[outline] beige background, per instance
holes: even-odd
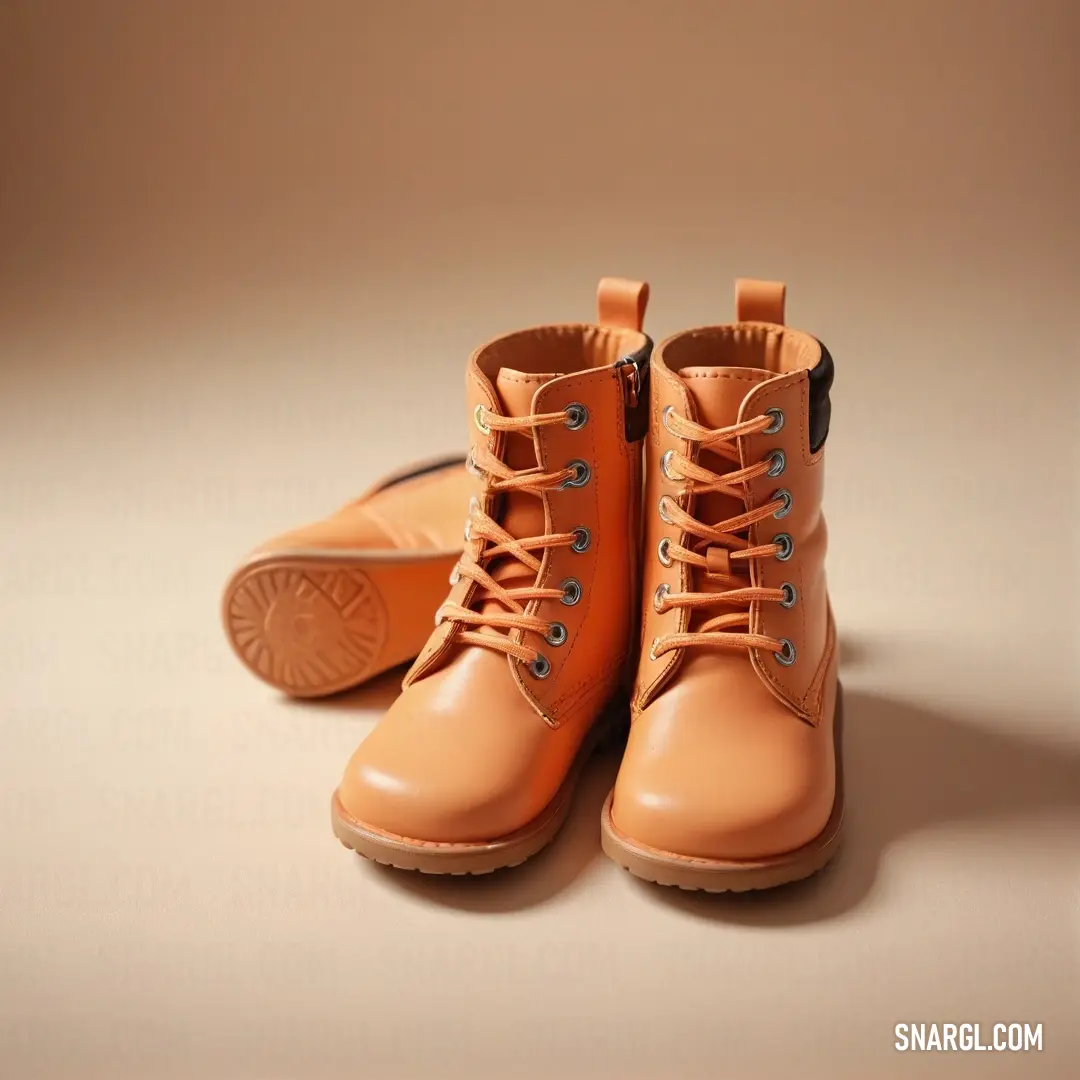
[[[1,0],[0,14],[0,1076],[13,1077],[717,1078],[1076,1077],[1080,1068],[1080,787],[1077,370],[1080,7],[1065,0],[689,3]],[[564,835],[530,865],[483,881],[434,881],[381,871],[348,855],[329,834],[327,799],[348,754],[393,697],[400,672],[333,704],[288,704],[234,663],[217,622],[217,594],[232,563],[261,537],[327,511],[403,460],[463,445],[462,362],[475,343],[522,324],[589,317],[596,277],[608,273],[650,278],[652,334],[731,318],[730,281],[736,274],[787,279],[790,320],[822,337],[838,361],[828,494],[833,600],[844,633],[850,818],[843,856],[817,880],[766,896],[710,899],[644,887],[600,856],[597,816],[617,761],[595,763]],[[893,1025],[903,1021],[1042,1022],[1042,1055],[902,1055],[893,1050]]]

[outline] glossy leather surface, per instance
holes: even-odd
[[[566,775],[582,741],[603,702],[602,693],[586,694],[555,729],[543,720],[508,675],[506,657],[479,647],[458,649],[452,660],[407,688],[356,751],[348,765],[338,793],[343,806],[358,821],[395,836],[438,843],[476,842],[508,835],[535,818],[552,799]]]
[[[617,361],[648,343],[638,326],[643,286],[621,282],[613,289],[600,288],[599,307],[612,325],[573,324],[538,328],[501,337],[475,352],[467,367],[467,406],[473,448],[486,447],[513,469],[554,472],[575,460],[587,463],[591,479],[584,485],[530,495],[512,491],[485,498],[482,508],[515,536],[565,533],[581,527],[590,530],[590,546],[580,553],[565,546],[546,549],[535,575],[510,558],[496,556],[488,570],[504,585],[560,586],[569,577],[581,583],[581,599],[571,606],[554,599],[529,602],[528,611],[567,627],[566,643],[552,646],[535,634],[523,635],[550,660],[550,675],[539,679],[518,659],[476,644],[460,643],[452,622],[438,625],[406,678],[402,695],[351,758],[337,794],[343,807],[356,821],[389,834],[435,845],[494,839],[524,827],[548,805],[566,777],[579,748],[606,705],[623,685],[636,629],[634,580],[638,519],[635,503],[640,472],[640,443],[627,442],[625,427],[627,378]],[[585,406],[589,420],[577,430],[561,423],[533,428],[531,441],[517,432],[483,431],[475,420],[477,405],[499,416],[520,417],[556,413],[573,403]],[[485,611],[476,583],[463,577],[451,586],[446,601]]]
[[[835,771],[832,732],[836,679],[832,669],[820,725],[812,726],[796,718],[750,671],[745,655],[699,653],[688,657],[677,678],[633,723],[615,789],[612,815],[619,829],[638,842],[661,851],[696,858],[744,860],[773,856],[794,850],[823,830],[833,806]]]
[[[347,550],[457,553],[463,548],[462,531],[465,507],[477,481],[466,470],[459,457],[440,462],[419,462],[385,478],[366,492],[328,517],[281,534],[260,545],[255,554],[286,551],[338,551]]]
[[[611,817],[619,830],[635,841],[673,855],[716,860],[752,860],[786,853],[813,839],[828,820],[836,790],[832,735],[836,690],[837,651],[824,574],[826,531],[821,511],[823,451],[809,452],[808,370],[820,359],[820,346],[812,337],[771,324],[740,323],[677,334],[659,346],[653,358],[651,423],[646,459],[642,593],[642,646],[634,692],[630,738],[615,788]],[[747,585],[777,588],[790,581],[799,595],[793,608],[756,600],[750,604],[749,631],[794,642],[797,662],[786,668],[769,650],[744,648],[684,649],[649,656],[653,639],[694,629],[701,617],[684,608],[654,609],[657,587],[666,584],[673,593],[713,591],[706,572],[677,561],[665,568],[657,553],[661,539],[692,546],[694,539],[662,521],[657,505],[664,495],[707,524],[769,502],[780,488],[791,492],[791,511],[781,519],[769,518],[750,527],[749,545],[768,544],[782,531],[794,539],[794,554],[785,563],[772,556],[751,560]],[[694,458],[696,444],[674,437],[663,424],[668,407],[712,430],[755,418],[769,408],[783,409],[785,421],[778,433],[746,435],[737,440],[743,468],[783,450],[786,464],[779,477],[762,476],[744,485],[745,501],[724,495],[680,496],[684,483],[664,476],[660,459],[670,449]],[[742,284],[739,307],[746,311],[770,304],[782,315],[783,290],[774,283]]]

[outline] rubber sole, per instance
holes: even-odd
[[[381,571],[408,558],[397,553],[291,553],[260,555],[238,569],[226,584],[222,601],[223,622],[228,639],[239,660],[258,678],[290,696],[306,698],[326,696],[353,688],[401,660],[385,656],[389,622],[388,604],[379,587]],[[422,558],[444,562],[447,575],[458,556],[436,553]]]
[[[836,766],[836,791],[832,812],[825,826],[818,836],[794,851],[758,860],[720,860],[685,856],[656,849],[632,839],[619,831],[612,819],[611,810],[614,791],[609,793],[601,812],[601,842],[605,854],[633,875],[646,881],[687,890],[715,893],[752,891],[772,888],[809,877],[823,868],[838,851],[844,812],[844,795],[842,761],[842,698],[838,688],[833,737]]]
[[[344,846],[369,860],[399,869],[434,875],[481,875],[519,865],[540,851],[552,841],[568,816],[576,786],[586,762],[599,747],[625,730],[625,719],[619,710],[598,721],[586,737],[566,777],[554,797],[534,820],[513,833],[488,841],[457,843],[427,841],[395,835],[357,820],[344,808],[336,790],[331,801],[331,822],[334,833]]]

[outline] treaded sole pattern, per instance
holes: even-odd
[[[430,877],[479,877],[492,874],[501,869],[510,869],[526,862],[526,858],[497,867],[493,866],[485,869],[469,869],[453,871],[435,870],[416,867],[403,867],[392,861],[359,851],[350,844],[339,837],[339,841],[346,850],[361,856],[368,861],[381,866],[412,873],[416,873]]]
[[[274,556],[257,560],[239,569],[228,582],[223,599],[223,615],[227,637],[240,660],[260,679],[293,697],[320,697],[352,688],[376,672],[387,634],[387,613],[385,604],[371,576],[354,564],[318,559]]]
[[[649,882],[690,892],[722,893],[731,892],[737,893],[766,890],[809,878],[822,870],[835,855],[839,847],[838,835],[842,816],[842,802],[835,813],[835,824],[831,822],[820,842],[792,859],[779,859],[772,863],[745,864],[700,860],[682,862],[675,856],[638,847],[617,832],[610,819],[610,795],[602,814],[602,848],[608,857],[636,877]]]
[[[337,838],[344,846],[370,861],[400,870],[430,875],[479,876],[520,865],[548,845],[562,826],[569,810],[576,774],[576,770],[537,819],[515,833],[492,842],[428,845],[422,842],[385,834],[351,818],[335,793],[331,804],[332,827]]]

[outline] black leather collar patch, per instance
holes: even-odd
[[[821,352],[821,359],[815,367],[809,370],[809,431],[811,452],[816,453],[825,443],[829,430],[831,414],[831,404],[830,393],[834,378],[834,364],[833,359],[827,348],[819,341]]]

